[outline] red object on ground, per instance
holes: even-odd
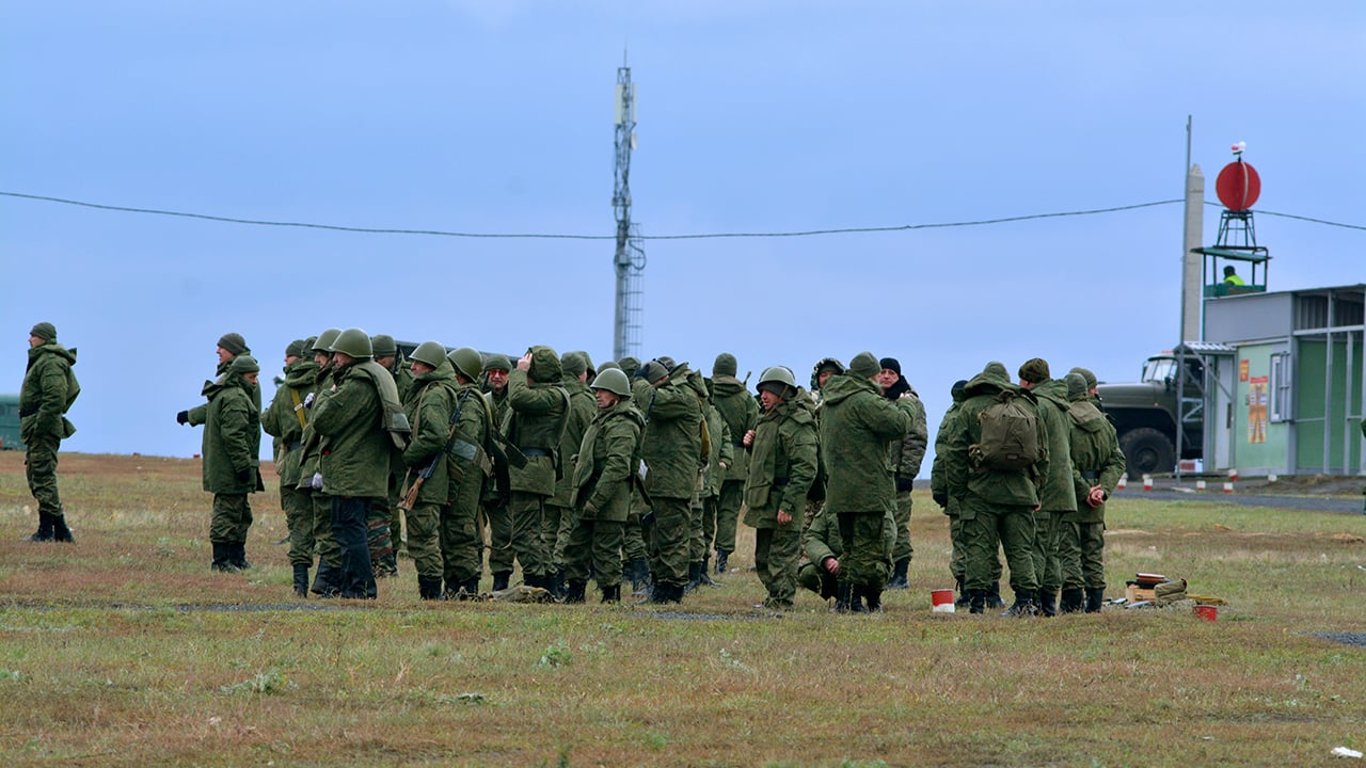
[[[1194,606],[1194,612],[1197,617],[1204,620],[1213,622],[1217,620],[1217,605],[1198,604]]]

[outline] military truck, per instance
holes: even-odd
[[[15,394],[0,395],[0,450],[23,450],[24,446],[20,434],[19,395]]]
[[[1098,389],[1102,408],[1115,424],[1121,448],[1125,456],[1129,478],[1136,480],[1143,476],[1171,472],[1175,469],[1178,459],[1201,459],[1204,445],[1203,418],[1205,367],[1201,354],[1188,350],[1184,353],[1164,351],[1148,358],[1138,383],[1100,383]],[[1183,423],[1184,429],[1181,441],[1181,457],[1177,456],[1177,423]]]

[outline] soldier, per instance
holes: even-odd
[[[1048,362],[1040,358],[1031,358],[1019,368],[1019,386],[1035,396],[1048,439],[1048,476],[1044,478],[1040,498],[1040,511],[1035,514],[1034,564],[1039,586],[1036,598],[1040,613],[1047,617],[1056,615],[1056,597],[1062,585],[1056,538],[1059,522],[1065,515],[1078,511],[1072,482],[1073,469],[1070,457],[1067,389],[1064,381],[1051,379]]]
[[[454,370],[457,387],[455,405],[457,411],[448,459],[451,482],[448,500],[441,519],[440,538],[447,598],[464,598],[478,595],[482,567],[481,552],[483,541],[478,519],[481,501],[492,470],[490,458],[497,429],[493,410],[476,383],[482,371],[482,357],[473,348],[463,347],[452,351],[447,356]]]
[[[745,524],[756,529],[755,567],[768,593],[761,605],[772,610],[791,610],[794,600],[801,540],[800,510],[804,509],[810,488],[817,475],[817,431],[813,403],[799,392],[792,372],[784,367],[770,367],[762,373],[758,388],[763,412],[755,429],[745,433],[741,441],[750,454],[745,492]]]
[[[1088,612],[1100,612],[1104,598],[1105,584],[1103,557],[1104,505],[1125,471],[1125,459],[1119,445],[1115,427],[1090,399],[1094,394],[1081,373],[1069,373],[1066,382],[1069,403],[1068,416],[1076,511],[1063,516],[1059,524],[1058,541],[1059,556],[1062,562],[1062,597],[1060,610],[1065,613],[1083,609]]]
[[[568,352],[561,356],[562,382],[565,390],[569,395],[569,410],[557,453],[563,469],[558,474],[554,496],[546,501],[543,534],[551,563],[551,579],[554,583],[554,591],[561,594],[564,590],[564,549],[575,526],[572,500],[574,472],[573,457],[577,454],[584,435],[597,412],[593,395],[587,387],[589,360],[584,352]]]
[[[456,407],[455,371],[446,357],[444,345],[428,340],[417,347],[412,356],[413,383],[404,402],[412,434],[402,458],[407,468],[400,493],[400,504],[406,511],[410,555],[415,563],[420,599],[433,600],[441,597],[444,572],[440,534],[440,524],[451,494],[451,475],[446,457],[451,435],[452,414]]]
[[[865,351],[852,358],[846,373],[832,376],[824,386],[820,427],[821,450],[828,474],[826,506],[839,516],[841,537],[846,547],[846,557],[842,564],[839,587],[850,611],[862,611],[879,612],[881,596],[886,580],[890,553],[886,521],[889,513],[895,513],[895,482],[887,459],[891,442],[902,439],[911,426],[911,417],[883,397],[876,380],[882,370],[877,357]]]
[[[515,560],[512,544],[512,520],[508,505],[511,490],[496,483],[488,483],[481,508],[489,535],[488,567],[493,577],[492,590],[498,591],[508,588]],[[494,415],[496,429],[505,436],[510,410],[508,403],[508,378],[513,366],[509,358],[501,354],[491,354],[484,362],[486,399]]]
[[[959,596],[955,602],[955,606],[966,608],[970,606],[965,587],[966,551],[962,520],[960,514],[960,500],[948,494],[944,457],[951,426],[965,396],[966,380],[959,380],[951,386],[951,405],[941,420],[935,443],[936,449],[931,474],[931,489],[932,497],[950,519],[951,558],[950,568]],[[992,557],[992,582],[986,602],[988,608],[1005,608],[998,591],[1002,568],[998,557]]]
[[[334,371],[332,345],[342,330],[329,327],[317,336],[311,346],[314,362],[317,367],[312,388],[304,395],[303,404],[309,415],[301,436],[301,449],[298,490],[305,495],[312,510],[312,522],[313,538],[318,559],[318,566],[310,592],[324,597],[333,597],[339,593],[340,553],[332,533],[331,516],[331,500],[323,489],[320,463],[321,459],[320,439],[313,427],[311,409],[319,392],[331,387]]]
[[[822,389],[831,377],[845,371],[843,363],[836,359],[828,357],[817,362],[813,367],[810,379],[811,390],[805,394],[815,406],[815,415],[818,432],[823,403]],[[818,476],[812,486],[804,512],[802,524],[803,536],[815,517],[823,507],[826,493],[827,475],[824,464],[824,459],[818,447]]]
[[[651,504],[649,532],[650,536],[651,572],[654,584],[650,600],[656,603],[680,602],[688,579],[689,553],[689,502],[696,488],[699,467],[704,463],[701,440],[705,386],[693,380],[686,365],[676,366],[672,372],[659,359],[643,365],[644,379],[649,385],[648,399],[637,397],[638,404],[642,405],[646,423],[642,454],[646,472],[645,485]]]
[[[889,454],[896,489],[895,544],[892,554],[893,562],[893,574],[886,586],[891,589],[909,589],[908,569],[914,552],[909,533],[912,505],[913,482],[920,470],[928,443],[927,423],[924,406],[918,395],[902,374],[901,366],[897,358],[885,357],[880,360],[879,384],[885,397],[907,413],[912,418],[912,426],[902,440],[893,442]]]
[[[984,612],[998,546],[1003,546],[1010,569],[1010,580],[1017,599],[1006,615],[1029,616],[1038,614],[1034,596],[1038,584],[1033,564],[1034,514],[1039,508],[1039,494],[1043,478],[1047,476],[1047,436],[1030,395],[1009,382],[1004,366],[994,361],[965,386],[963,403],[950,425],[944,457],[947,496],[958,500],[967,555],[966,582],[972,614]]]
[[[296,340],[288,345],[285,354],[285,379],[261,419],[263,429],[276,439],[275,465],[280,481],[280,498],[289,533],[289,560],[293,569],[293,591],[300,597],[307,597],[309,572],[315,547],[313,532],[313,510],[309,491],[298,489],[301,476],[302,442],[308,412],[303,401],[315,392],[318,364],[306,356],[305,340]]]
[[[405,466],[401,456],[396,454],[390,461],[391,474],[387,499],[372,508],[367,521],[367,540],[376,577],[382,578],[398,576],[396,544],[402,544],[403,514],[398,507]],[[414,377],[409,364],[399,353],[396,342],[391,335],[379,334],[370,337],[376,365],[390,373],[394,380],[400,401],[406,401],[406,395],[413,385]]]
[[[215,378],[223,376],[227,371],[232,361],[237,355],[251,353],[241,333],[229,332],[219,338],[216,348],[218,362],[215,373]],[[200,426],[205,423],[207,405],[201,405],[178,412],[176,418],[178,425]],[[254,390],[254,400],[259,412],[261,404],[259,386]],[[205,381],[205,389],[214,382]]]
[[[260,413],[252,398],[252,390],[258,387],[259,365],[251,355],[240,354],[232,359],[225,373],[205,390],[206,404],[202,449],[204,490],[213,494],[213,511],[209,537],[213,552],[211,567],[214,571],[233,572],[249,568],[245,550],[247,534],[253,519],[247,495],[264,489],[259,475]]]
[[[715,504],[716,533],[715,538],[716,570],[718,574],[727,572],[728,558],[736,547],[736,528],[739,510],[743,501],[744,487],[748,475],[747,454],[739,445],[741,438],[756,426],[759,416],[759,405],[746,389],[746,385],[737,379],[738,363],[731,353],[721,353],[714,361],[712,373],[712,403],[723,418],[731,437],[734,459],[722,478]]]
[[[72,369],[76,361],[76,349],[69,350],[58,343],[55,326],[48,322],[38,322],[30,330],[28,360],[20,396],[19,407],[21,439],[25,446],[26,477],[30,491],[38,505],[39,527],[27,541],[75,543],[65,518],[56,476],[60,441],[76,433],[75,426],[64,416],[81,391]]]
[[[508,505],[512,521],[512,548],[522,567],[524,584],[554,592],[555,585],[550,575],[552,568],[551,557],[543,535],[544,502],[555,494],[560,439],[568,419],[570,408],[569,396],[562,384],[563,373],[558,356],[551,347],[534,346],[520,359],[508,378],[508,402],[511,412],[506,433],[508,441],[517,447],[527,459],[526,466],[510,470],[510,497]]]
[[[649,503],[641,492],[642,485],[638,483],[632,486],[630,507],[623,533],[623,555],[625,576],[631,581],[632,593],[637,596],[649,596],[653,590],[649,562],[650,558],[647,536],[643,521],[649,510]],[[650,391],[649,384],[640,377],[640,361],[635,357],[625,356],[616,364],[627,377],[631,388],[633,406],[641,411]]]
[[[716,586],[709,574],[710,553],[716,530],[715,510],[722,477],[733,463],[736,451],[728,425],[710,400],[710,385],[703,379],[709,395],[703,404],[706,439],[704,447],[708,456],[691,507],[692,516],[689,549],[689,581],[686,589],[694,589],[702,585]]]
[[[628,517],[632,487],[639,483],[636,470],[640,457],[644,418],[631,404],[631,387],[624,372],[604,367],[592,384],[597,410],[576,453],[572,500],[575,508],[575,526],[565,549],[565,570],[567,581],[566,602],[584,602],[590,564],[605,604],[619,602],[624,528]]]
[[[837,599],[836,612],[848,611],[847,592],[841,592],[839,586],[840,560],[843,556],[843,545],[839,531],[838,516],[819,506],[802,535],[803,559],[798,568],[798,583],[827,601],[833,597]]]

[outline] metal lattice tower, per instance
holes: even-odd
[[[642,273],[646,260],[639,236],[638,226],[631,221],[631,195],[629,187],[629,177],[631,153],[635,145],[635,91],[629,67],[624,65],[617,70],[615,135],[615,178],[613,200],[617,228],[614,264],[616,280],[613,354],[615,359],[639,354],[642,319]]]

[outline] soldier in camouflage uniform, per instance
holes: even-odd
[[[689,578],[687,589],[691,590],[703,585],[716,585],[709,575],[710,549],[716,531],[715,508],[722,477],[733,462],[735,452],[728,426],[718,410],[712,405],[709,397],[703,404],[707,438],[703,447],[708,455],[706,465],[701,471],[698,485],[690,506],[692,519],[689,549]]]
[[[650,572],[650,554],[645,520],[650,513],[650,504],[641,492],[641,485],[632,487],[630,508],[623,536],[623,555],[625,575],[631,582],[633,595],[646,596],[651,595],[653,583]],[[650,384],[644,380],[640,362],[636,357],[627,356],[618,361],[618,366],[627,376],[631,386],[633,406],[642,412],[651,392]]]
[[[74,538],[67,524],[59,494],[56,474],[60,441],[75,434],[75,427],[64,415],[78,396],[80,387],[71,369],[76,361],[76,349],[67,349],[57,342],[57,333],[53,323],[39,322],[30,330],[28,360],[19,400],[20,434],[25,447],[26,477],[29,489],[38,505],[39,527],[27,540],[34,542],[55,542],[74,543]]]
[[[387,498],[375,504],[371,510],[367,522],[367,538],[376,577],[392,577],[398,574],[397,566],[396,545],[402,543],[403,514],[398,505],[405,464],[401,456],[396,453],[390,460],[391,473]],[[414,377],[409,364],[399,352],[394,337],[383,334],[371,336],[373,360],[377,365],[390,373],[393,378],[401,401],[413,385]]]
[[[852,358],[846,373],[832,376],[822,389],[823,405],[820,421],[820,443],[828,478],[826,506],[838,515],[846,556],[841,568],[840,591],[847,592],[850,611],[864,610],[881,610],[881,595],[886,581],[890,554],[887,541],[896,539],[886,527],[887,515],[895,512],[895,483],[888,459],[891,442],[901,440],[911,427],[911,416],[883,398],[876,380],[882,370],[877,357],[865,351]]]
[[[1069,372],[1066,382],[1069,403],[1068,416],[1076,511],[1064,516],[1059,524],[1058,540],[1059,556],[1062,562],[1062,613],[1084,610],[1088,612],[1099,612],[1104,601],[1105,581],[1103,558],[1104,505],[1125,471],[1126,463],[1113,425],[1091,399],[1095,394],[1094,386],[1088,387],[1082,374]]]
[[[527,459],[526,467],[511,469],[509,510],[512,518],[512,547],[522,568],[524,585],[554,590],[551,556],[543,535],[544,503],[555,495],[559,443],[569,416],[570,398],[562,383],[563,375],[558,355],[551,347],[535,346],[520,359],[508,379],[508,398],[511,414],[506,432],[507,440],[517,447]]]
[[[734,459],[722,478],[714,504],[716,568],[716,573],[724,573],[728,567],[728,557],[735,548],[738,515],[743,499],[743,491],[748,472],[747,453],[738,446],[744,434],[755,428],[759,417],[759,405],[746,389],[746,385],[736,378],[738,367],[735,357],[729,353],[721,353],[713,363],[712,403],[723,419],[730,434]]]
[[[773,367],[764,371],[758,385],[763,412],[755,429],[745,433],[742,441],[750,455],[745,493],[745,524],[756,529],[755,565],[757,573],[767,591],[762,606],[772,610],[790,610],[795,596],[801,539],[800,510],[804,509],[810,488],[817,475],[818,438],[813,403],[798,390],[792,371],[782,367]]]
[[[440,536],[440,524],[450,500],[452,479],[447,455],[451,436],[451,418],[457,403],[455,370],[446,358],[444,346],[434,341],[426,341],[414,349],[412,361],[413,383],[404,401],[412,435],[401,457],[406,468],[400,492],[400,504],[405,506],[410,555],[414,562],[421,600],[435,600],[443,595],[442,580],[445,573]]]
[[[896,489],[896,507],[895,522],[896,542],[892,553],[893,573],[887,585],[889,589],[909,589],[908,569],[914,552],[909,533],[912,505],[911,495],[914,481],[920,470],[928,443],[927,423],[924,406],[918,395],[902,374],[901,365],[895,358],[885,357],[880,362],[879,384],[883,387],[883,395],[911,417],[912,427],[901,441],[893,442],[889,453]]]
[[[959,380],[953,384],[950,391],[952,403],[941,420],[935,442],[936,450],[931,472],[931,489],[932,497],[950,519],[951,558],[950,567],[959,597],[955,602],[956,606],[966,608],[970,606],[965,588],[966,550],[958,499],[948,495],[945,456],[951,426],[965,396],[964,391],[968,380]],[[987,608],[1005,608],[999,593],[999,581],[1003,570],[998,557],[993,557],[992,582],[986,602]]]
[[[489,457],[497,434],[496,418],[491,406],[476,384],[482,373],[482,358],[476,350],[466,347],[453,351],[447,356],[454,370],[457,387],[456,404],[460,412],[448,461],[451,480],[450,493],[441,519],[440,538],[447,598],[463,598],[477,596],[482,568],[481,552],[483,540],[479,525],[480,506],[491,477],[492,464]]]
[[[565,549],[565,571],[567,578],[566,602],[584,601],[590,564],[605,603],[619,602],[624,528],[629,511],[632,487],[638,483],[636,470],[640,457],[644,418],[631,404],[631,387],[624,372],[604,367],[592,384],[597,410],[576,453],[575,471],[572,479],[575,527]]]
[[[206,397],[202,451],[204,490],[213,494],[213,511],[209,537],[213,552],[211,567],[216,571],[238,571],[250,567],[245,552],[247,533],[253,519],[247,495],[264,489],[259,476],[260,412],[252,397],[252,390],[258,387],[259,365],[250,355],[240,354],[232,359],[226,372],[203,390]]]
[[[238,355],[251,353],[242,334],[230,331],[219,338],[216,348],[218,362],[215,372],[215,378],[223,376],[227,371],[233,359]],[[177,413],[176,420],[179,425],[199,426],[204,424],[207,410],[207,403]],[[258,385],[252,395],[258,411],[261,407],[261,397]],[[214,382],[205,380],[205,388]]]
[[[315,393],[318,365],[308,355],[304,340],[297,340],[289,344],[285,352],[284,382],[277,390],[271,404],[262,415],[261,421],[264,431],[276,438],[275,467],[280,480],[280,500],[289,532],[289,560],[293,569],[293,590],[297,596],[307,597],[308,578],[315,547],[313,532],[312,502],[308,491],[299,489],[302,453],[302,439],[308,412],[302,403],[309,395]]]
[[[1038,402],[1038,410],[1049,439],[1048,454],[1051,459],[1040,493],[1040,509],[1035,515],[1034,565],[1039,584],[1036,600],[1041,614],[1046,617],[1056,615],[1056,598],[1062,582],[1058,553],[1057,530],[1063,517],[1078,510],[1074,493],[1070,452],[1067,391],[1064,381],[1052,379],[1047,361],[1033,357],[1019,368],[1019,386],[1031,392]]]
[[[683,364],[671,370],[658,359],[644,365],[644,379],[650,386],[647,396],[637,400],[638,407],[643,406],[646,424],[642,454],[646,469],[645,486],[651,501],[653,522],[650,528],[651,572],[654,582],[651,601],[658,603],[681,602],[688,578],[689,554],[689,502],[696,489],[699,468],[705,463],[701,442],[705,385]]]
[[[511,489],[489,482],[481,506],[483,518],[489,534],[488,566],[493,578],[492,590],[499,591],[508,588],[515,558],[512,546],[512,521],[508,505]],[[495,417],[495,428],[505,435],[510,412],[508,401],[508,376],[513,367],[509,357],[499,354],[492,354],[484,362],[486,398]]]
[[[562,468],[556,483],[554,496],[547,500],[545,507],[543,535],[551,561],[551,577],[556,592],[564,592],[564,549],[575,526],[574,511],[572,504],[573,458],[578,452],[583,436],[597,411],[594,398],[587,385],[589,359],[583,352],[567,352],[561,356],[562,383],[569,396],[569,412],[561,438],[558,453]]]
[[[310,591],[322,597],[334,597],[339,592],[340,552],[332,533],[331,516],[331,500],[323,488],[321,474],[321,449],[319,437],[313,427],[312,407],[319,392],[331,387],[334,373],[331,347],[342,330],[328,327],[315,338],[311,348],[317,369],[312,390],[304,395],[303,404],[309,415],[301,436],[301,449],[298,490],[306,495],[312,508],[313,538],[318,559],[317,569]]]
[[[822,389],[832,376],[845,372],[845,368],[842,362],[832,357],[827,357],[817,362],[813,367],[810,379],[811,388],[806,394],[815,407],[815,415],[818,431],[822,409]],[[827,474],[825,469],[823,456],[818,445],[818,474],[809,494],[803,515],[802,528],[803,534],[823,507],[826,493]]]

